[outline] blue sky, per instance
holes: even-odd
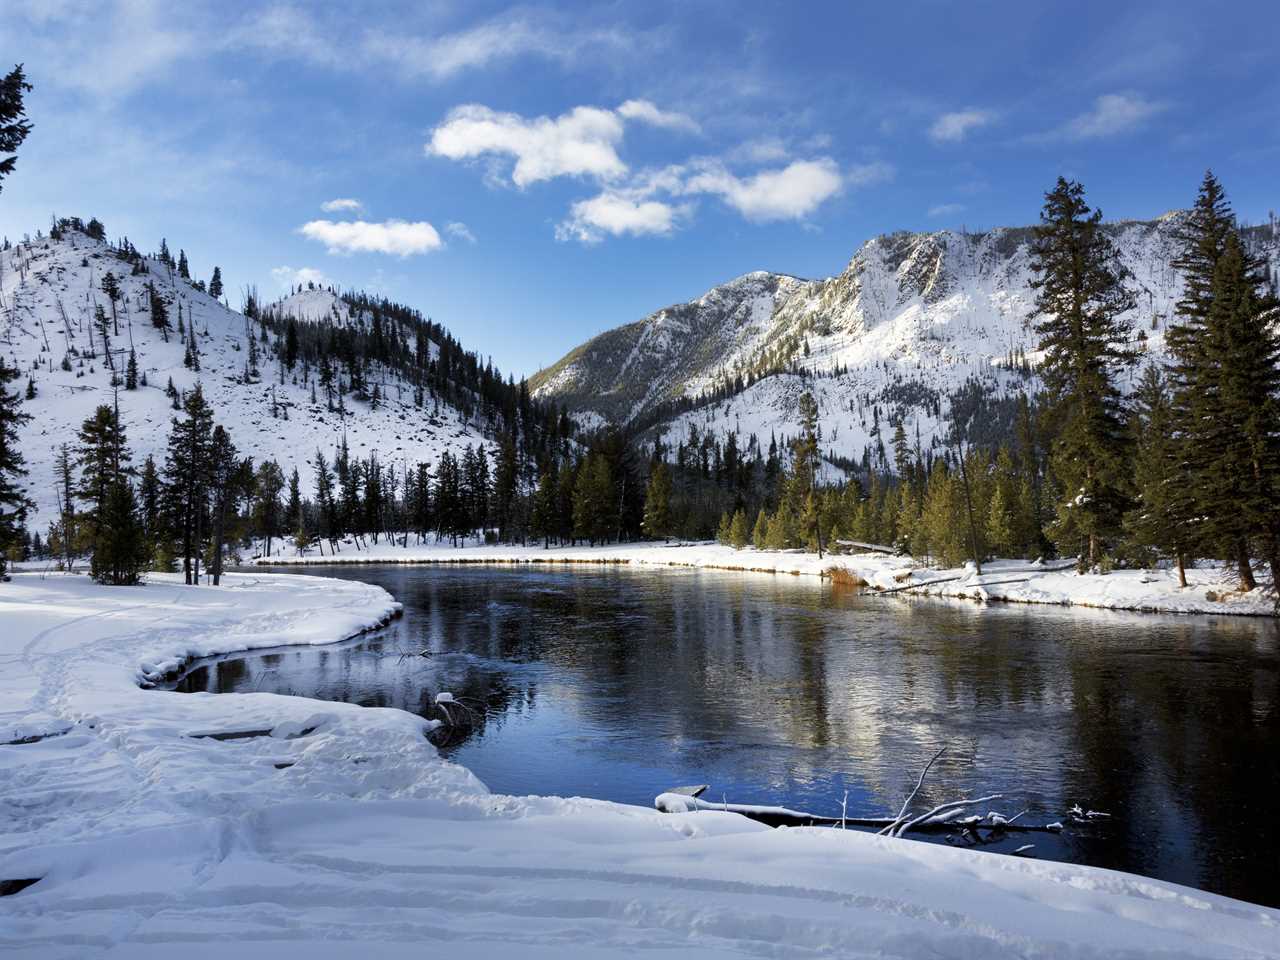
[[[1188,203],[1206,166],[1220,174],[1241,216],[1258,222],[1280,203],[1280,76],[1273,42],[1280,33],[1280,5],[1273,3],[772,3],[710,2],[556,5],[443,2],[330,4],[73,0],[1,0],[0,67],[23,61],[36,88],[28,100],[34,129],[0,195],[0,232],[15,238],[47,225],[50,213],[97,216],[143,249],[184,247],[199,277],[221,265],[235,304],[247,283],[274,297],[299,276],[369,289],[419,307],[506,370],[528,374],[591,335],[756,268],[819,277],[839,271],[864,239],[893,230],[1027,223],[1036,218],[1042,193],[1060,173],[1081,180],[1108,217],[1148,217]]]

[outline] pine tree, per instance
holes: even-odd
[[[97,513],[90,565],[90,574],[97,582],[112,585],[132,585],[138,583],[142,572],[146,566],[148,552],[142,525],[139,520],[134,490],[128,478],[119,474],[110,483],[106,496]]]
[[[16,542],[19,532],[23,527],[30,504],[20,484],[20,478],[26,475],[24,458],[18,447],[18,432],[23,424],[32,418],[21,409],[21,399],[17,391],[10,392],[6,387],[19,376],[18,370],[8,368],[0,357],[0,577],[5,573],[9,548]],[[4,119],[4,113],[0,111],[0,119]]]
[[[152,283],[147,284],[149,310],[153,326],[160,330],[164,341],[168,343],[168,332],[171,326],[169,318],[167,306]]]
[[[736,549],[744,549],[750,541],[751,536],[750,531],[744,510],[738,509],[733,514],[729,525],[728,538],[729,543]]]
[[[291,318],[286,328],[284,359],[284,364],[287,369],[292,371],[297,363],[299,346],[298,333],[296,322]]]
[[[17,66],[0,80],[0,154],[10,154],[0,159],[0,182],[16,168],[16,152],[32,128],[31,122],[26,117],[24,107],[24,94],[32,90],[31,84],[26,80],[22,63]]]
[[[32,400],[36,398],[38,393],[34,377],[29,377],[25,393],[25,400]]]
[[[138,368],[136,351],[131,347],[126,368],[125,389],[129,391],[137,390],[138,386]]]
[[[83,422],[78,434],[79,446],[77,452],[81,473],[81,479],[75,496],[86,504],[87,508],[82,514],[91,543],[98,544],[102,511],[112,487],[120,482],[129,472],[129,454],[124,430],[115,408],[107,405],[99,405],[93,414]]]
[[[292,532],[296,540],[300,541],[305,535],[305,521],[300,486],[300,477],[296,466],[291,473],[288,486],[288,500],[285,510],[285,521],[288,530]]]
[[[188,262],[184,250],[180,249],[178,264],[178,273],[181,278],[190,281],[190,272]]]
[[[1175,490],[1171,508],[1191,532],[1195,549],[1234,562],[1243,590],[1257,586],[1250,562],[1250,536],[1259,536],[1268,555],[1276,553],[1265,501],[1276,493],[1265,493],[1273,457],[1271,432],[1256,419],[1274,400],[1274,388],[1266,385],[1274,376],[1274,338],[1261,319],[1270,310],[1258,293],[1261,278],[1240,245],[1233,214],[1220,182],[1208,171],[1202,182],[1196,202],[1179,229],[1182,253],[1174,263],[1185,275],[1184,293],[1166,337],[1175,361],[1171,373],[1174,443],[1183,481]],[[1232,478],[1227,472],[1239,469],[1254,473],[1254,458],[1242,448],[1247,443],[1257,443],[1255,477]]]
[[[162,512],[163,504],[163,489],[159,473],[153,455],[148,455],[143,465],[138,488],[139,514],[144,536],[153,551],[158,547],[164,533]]]
[[[208,292],[210,296],[216,300],[221,299],[223,292],[223,285],[221,272],[219,266],[215,266],[209,283]]]
[[[63,443],[59,447],[54,461],[55,481],[55,491],[59,508],[58,535],[63,569],[69,571],[73,570],[73,560],[78,551],[78,520],[75,509],[75,493],[76,487],[74,461],[69,444]]]
[[[812,394],[807,391],[800,396],[797,409],[799,418],[800,435],[793,443],[793,487],[795,494],[793,504],[800,516],[801,528],[806,540],[815,544],[819,559],[823,556],[824,545],[820,514],[815,495],[820,464],[819,453],[819,444],[821,437],[818,406]]]
[[[212,540],[209,561],[209,572],[212,576],[214,586],[220,585],[228,512],[233,509],[244,480],[244,471],[236,449],[224,427],[220,424],[214,426],[210,439],[209,456],[209,484],[211,496],[212,530]]]
[[[544,471],[540,476],[534,496],[533,505],[530,521],[530,533],[533,537],[544,541],[544,549],[549,547],[551,537],[558,533],[557,514],[556,477],[551,471]]]
[[[1123,286],[1113,246],[1101,229],[1101,211],[1089,209],[1082,185],[1059,178],[1054,189],[1047,193],[1033,249],[1032,265],[1035,275],[1037,330],[1045,357],[1040,369],[1046,390],[1047,412],[1054,434],[1050,463],[1062,490],[1054,530],[1055,540],[1080,554],[1082,568],[1096,566],[1118,537],[1127,500],[1127,438],[1121,417],[1121,398],[1113,380],[1118,369],[1132,360],[1123,347],[1129,330],[1119,317],[1133,305],[1133,298]]]
[[[1276,302],[1262,292],[1265,282],[1257,261],[1247,253],[1237,232],[1231,232],[1215,269],[1211,300],[1201,351],[1210,368],[1198,380],[1206,389],[1196,406],[1207,418],[1197,426],[1198,498],[1206,510],[1203,531],[1208,541],[1229,548],[1235,544],[1240,559],[1242,588],[1251,589],[1254,581],[1247,560],[1254,541],[1272,569],[1273,583],[1280,587],[1280,340],[1274,328],[1280,313]]]
[[[672,527],[671,508],[672,484],[670,472],[665,462],[659,460],[651,470],[645,493],[645,504],[642,525],[644,533],[651,538],[669,539]]]
[[[282,531],[282,524],[280,496],[285,487],[285,477],[278,463],[273,460],[266,460],[257,469],[254,486],[254,513],[255,525],[260,536],[264,537],[264,555],[270,557],[273,538],[280,535]]]
[[[121,299],[122,293],[118,280],[112,272],[108,271],[102,278],[101,287],[104,293],[108,298],[111,306],[113,330],[118,337],[118,322],[116,304]],[[105,322],[99,318],[98,323],[105,327]],[[96,311],[101,315],[100,306]]]
[[[1180,585],[1186,587],[1185,564],[1193,542],[1191,526],[1177,508],[1185,479],[1180,474],[1180,461],[1174,434],[1174,417],[1166,379],[1157,365],[1151,364],[1144,368],[1133,398],[1134,404],[1131,414],[1131,430],[1134,436],[1134,505],[1125,518],[1125,529],[1132,542],[1141,549],[1158,551],[1176,558]]]
[[[185,582],[190,585],[199,583],[200,558],[203,551],[207,526],[208,496],[210,477],[211,438],[213,423],[212,411],[203,396],[201,385],[197,385],[182,401],[183,419],[173,418],[164,471],[168,512],[180,542]]]
[[[575,536],[586,539],[593,545],[606,542],[615,525],[616,513],[613,500],[613,479],[608,459],[600,452],[591,452],[579,471],[574,489],[573,512],[573,524]]]
[[[760,507],[752,532],[752,543],[756,550],[761,550],[765,549],[768,529],[768,515],[764,507]]]

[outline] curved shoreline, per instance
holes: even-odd
[[[1275,617],[1277,608],[1257,590],[1248,595],[1238,594],[1221,567],[1188,570],[1190,584],[1186,589],[1176,587],[1171,570],[1121,570],[1106,574],[1078,574],[1060,569],[1028,570],[1026,561],[997,561],[983,565],[986,571],[981,578],[963,569],[940,570],[916,566],[906,558],[878,553],[829,555],[821,558],[805,552],[740,550],[713,543],[677,544],[637,543],[603,547],[567,547],[471,546],[456,548],[438,545],[402,547],[380,544],[352,555],[254,558],[246,566],[310,567],[388,565],[465,566],[621,566],[693,569],[814,577],[845,583],[872,596],[896,594],[983,603],[1014,603],[1035,606],[1078,607],[1146,614]],[[1016,582],[983,583],[1013,574],[1021,576]],[[906,581],[920,575],[918,583]]]
[[[394,960],[420,957],[424,944],[468,942],[479,955],[623,957],[649,942],[671,956],[814,952],[842,954],[912,944],[911,954],[982,955],[1265,957],[1271,952],[1280,912],[1160,881],[1068,864],[1004,857],[824,828],[775,830],[717,810],[677,814],[578,798],[494,796],[464,768],[442,760],[422,735],[423,720],[405,711],[255,692],[231,695],[170,694],[138,687],[135,666],[253,648],[338,642],[384,621],[397,603],[384,591],[359,582],[292,575],[230,575],[222,587],[188,587],[162,578],[143,588],[99,587],[85,577],[20,575],[0,589],[0,726],[58,727],[62,736],[0,748],[0,806],[8,818],[0,839],[0,878],[42,878],[4,900],[0,952],[16,957],[172,956],[230,940],[244,960],[280,956],[282,933],[292,950],[333,957],[329,943],[367,943]],[[214,733],[261,732],[246,739],[219,739]],[[467,887],[484,885],[480,901]]]

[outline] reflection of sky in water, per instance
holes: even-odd
[[[1280,903],[1276,866],[1280,859],[1279,690],[1276,625],[1254,620],[1162,617],[1065,609],[865,598],[813,579],[676,570],[359,567],[332,573],[382,584],[406,605],[405,617],[380,633],[339,646],[300,648],[218,661],[191,674],[194,689],[270,690],[429,713],[436,693],[444,689],[485,704],[484,720],[469,737],[445,750],[498,792],[577,794],[648,805],[662,788],[708,782],[710,799],[776,803],[834,815],[847,789],[850,815],[878,815],[900,803],[926,758],[942,743],[949,747],[920,803],[998,792],[1011,798],[992,807],[1039,821],[1060,819],[1072,803],[1114,813],[1114,821],[1059,837],[1032,836],[1038,854],[1151,874],[1259,901]]]

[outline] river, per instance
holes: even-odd
[[[898,808],[928,757],[946,745],[917,806],[988,793],[1007,795],[988,807],[1034,822],[1062,821],[1063,834],[1018,836],[991,846],[1001,852],[1033,842],[1032,855],[1130,871],[1280,907],[1280,643],[1275,622],[1241,618],[1181,617],[867,596],[814,578],[620,567],[361,566],[324,568],[324,574],[379,583],[405,604],[405,617],[375,633],[339,645],[262,651],[193,664],[178,689],[224,692],[267,690],[435,715],[435,695],[447,690],[469,707],[472,721],[441,748],[498,793],[578,795],[646,805],[668,787],[706,783],[708,800],[778,804],[838,817],[846,791],[849,816],[876,816]],[[1067,813],[1074,806],[1111,815],[1078,825]]]

